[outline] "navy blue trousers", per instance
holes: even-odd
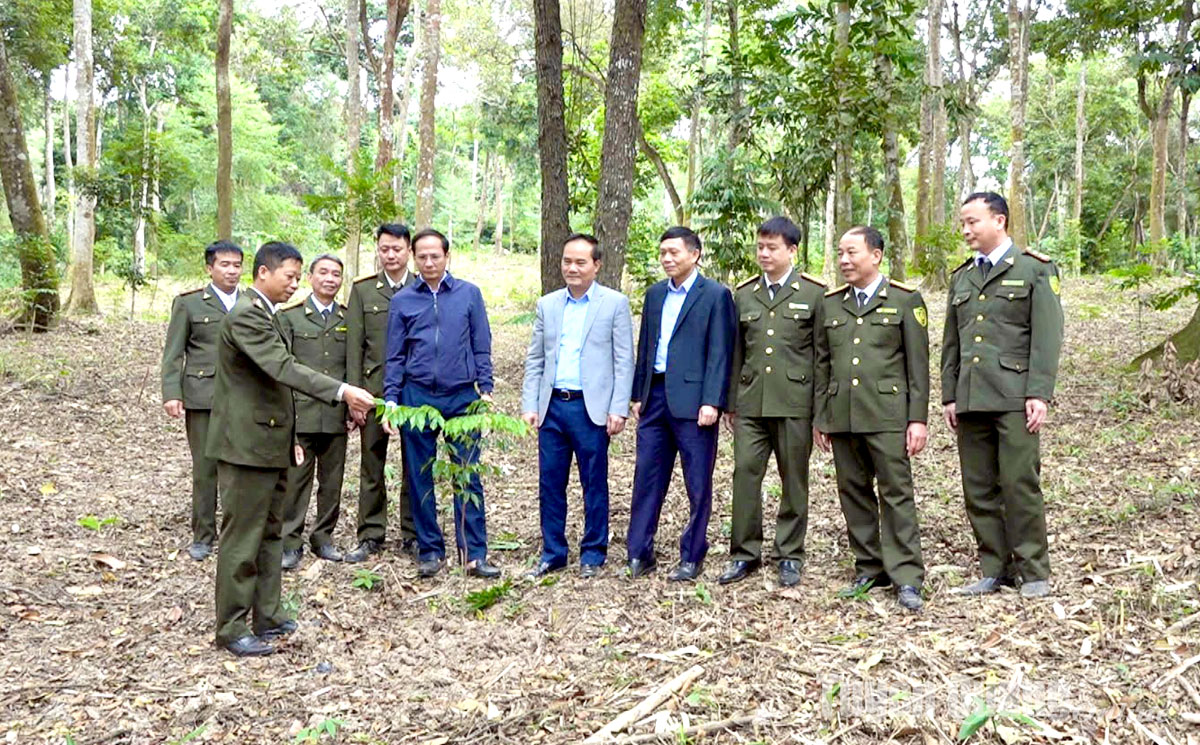
[[[706,534],[712,508],[712,481],[717,451],[718,425],[700,427],[695,419],[682,419],[671,416],[667,403],[664,383],[653,383],[648,398],[643,402],[637,429],[636,459],[630,521],[627,541],[629,559],[650,560],[654,555],[654,540],[677,454],[680,460],[689,504],[689,518],[680,538],[680,561],[699,563],[705,558],[708,547]]]
[[[412,502],[413,519],[420,562],[445,558],[444,538],[438,521],[432,465],[436,455],[439,431],[418,431],[406,426],[401,431],[403,454]],[[478,476],[473,474],[463,491],[456,490],[453,501],[456,544],[460,553],[465,552],[467,562],[483,560],[488,553],[482,485]],[[401,392],[401,405],[413,407],[428,405],[438,410],[446,420],[465,414],[467,407],[479,397],[473,386],[438,391],[410,382],[404,385]],[[478,463],[479,451],[477,439],[466,443],[450,443],[453,462],[461,465]]]
[[[580,562],[584,565],[600,565],[604,563],[607,551],[609,524],[608,453],[609,438],[605,426],[597,426],[589,418],[583,397],[566,401],[552,397],[545,418],[538,430],[539,456],[539,503],[543,547],[541,560],[556,568],[567,565],[569,551],[565,534],[567,511],[567,493],[572,457],[577,460],[584,504],[584,530],[580,547]]]

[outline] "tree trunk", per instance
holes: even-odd
[[[924,258],[927,251],[925,244],[930,232],[931,206],[932,155],[934,142],[934,115],[932,71],[933,67],[940,66],[940,59],[936,63],[932,51],[939,43],[934,40],[940,38],[940,31],[935,22],[932,5],[927,18],[927,52],[924,76],[924,89],[920,97],[919,120],[918,169],[915,224],[914,261],[919,265],[924,264]],[[933,4],[941,0],[932,0]]]
[[[702,80],[698,80],[694,91],[690,121],[688,150],[686,194],[686,210],[681,224],[690,224],[691,202],[698,176],[698,170],[701,156],[700,149],[702,127],[701,122],[703,101]],[[712,17],[712,0],[704,0],[704,14],[700,50],[699,69],[701,78],[707,75],[707,49]]]
[[[1161,99],[1163,105],[1157,107],[1150,121],[1153,164],[1149,200],[1149,243],[1156,244],[1165,237],[1165,201],[1167,160],[1169,107],[1171,99],[1165,95]],[[1155,246],[1155,253],[1162,264],[1163,252]]]
[[[1010,98],[1011,155],[1008,188],[1009,215],[1008,232],[1015,244],[1021,247],[1028,247],[1026,191],[1024,180],[1024,172],[1026,164],[1026,112],[1030,9],[1030,0],[1025,0],[1024,10],[1020,6],[1020,0],[1008,0],[1009,45],[1008,50],[1010,74],[1012,79]]]
[[[345,60],[347,71],[347,95],[345,111],[346,131],[346,171],[353,176],[359,170],[357,165],[361,143],[362,108],[360,86],[360,67],[359,60],[361,44],[359,18],[361,0],[345,0]],[[344,249],[347,273],[352,278],[358,276],[362,228],[361,219],[349,198],[345,215],[346,229]]]
[[[67,305],[68,312],[74,314],[94,314],[99,312],[94,289],[93,260],[95,217],[96,140],[95,136],[94,69],[92,42],[92,0],[74,0],[73,10],[76,75],[77,118],[76,127],[76,167],[88,180],[77,192],[74,236],[70,274],[70,293]]]
[[[568,154],[564,107],[562,36],[560,4],[558,0],[534,0],[538,120],[538,144],[541,178],[540,258],[541,278],[541,292],[545,294],[564,286],[560,266],[564,241],[570,233],[569,214],[569,194],[566,174]]]
[[[1178,135],[1179,144],[1177,198],[1177,233],[1181,240],[1186,240],[1188,235],[1187,220],[1188,155],[1189,138],[1188,133],[1188,122],[1191,94],[1186,88],[1181,90],[1181,100]]]
[[[403,164],[405,159],[409,132],[408,118],[412,96],[412,80],[417,60],[422,56],[422,34],[418,31],[423,28],[424,17],[418,2],[411,3],[413,18],[414,38],[406,59],[401,83],[394,93],[397,98],[398,111],[394,127],[396,143],[394,153],[398,162],[393,181],[397,218],[403,214]]]
[[[875,62],[881,88],[885,93],[886,99],[882,103],[882,113],[883,134],[882,139],[885,171],[884,190],[887,198],[888,258],[890,276],[899,280],[905,280],[905,257],[907,249],[907,240],[900,168],[899,150],[895,109],[893,105],[894,91],[894,73],[891,58],[880,52],[876,52]]]
[[[440,52],[440,42],[439,38],[441,17],[440,0],[429,0],[425,28],[425,56],[420,103],[419,154],[416,187],[416,204],[414,220],[418,227],[428,226],[432,219],[434,196],[434,170],[436,150],[435,131],[435,102]]]
[[[930,177],[929,192],[929,219],[932,224],[940,226],[946,222],[945,191],[945,175],[947,155],[947,118],[943,85],[944,81],[941,53],[941,25],[944,6],[943,0],[930,0],[928,69],[931,92],[930,111],[932,134],[929,169]]]
[[[70,73],[73,67],[68,63],[64,77],[64,92],[62,121],[64,168],[66,176],[67,201],[66,230],[69,245],[74,246],[74,214],[75,197],[73,160],[71,155],[72,141],[70,126]]]
[[[1179,362],[1184,365],[1200,358],[1200,305],[1198,305],[1188,323],[1181,329],[1166,339],[1175,346]],[[1131,363],[1131,368],[1138,369],[1145,359],[1157,360],[1161,358],[1166,341],[1137,356]]]
[[[137,82],[139,104],[142,114],[142,144],[139,163],[138,194],[133,198],[134,218],[133,243],[132,247],[134,270],[139,273],[145,273],[146,237],[146,215],[148,204],[150,157],[150,113],[147,102],[145,82],[143,78]],[[153,43],[150,54],[153,55]]]
[[[826,192],[824,223],[823,275],[829,281],[836,284],[839,274],[837,270],[837,247],[839,235],[835,234],[836,207],[835,203],[836,181],[835,177],[831,172]]]
[[[605,97],[605,121],[602,145],[595,233],[607,256],[598,280],[609,287],[620,288],[624,265],[629,222],[632,211],[632,193],[636,144],[637,104],[646,14],[646,0],[616,0],[610,46],[610,56]]]
[[[731,104],[731,119],[729,131],[729,147],[731,151],[737,148],[744,139],[743,87],[742,78],[743,73],[740,56],[740,45],[738,7],[737,0],[727,0],[727,9],[729,30],[728,39],[728,50],[732,63],[731,75],[732,79]]]
[[[408,11],[408,0],[387,0],[387,17],[384,44],[382,52],[382,66],[380,86],[379,137],[375,166],[377,170],[382,170],[392,158],[394,137],[393,116],[395,105],[395,98],[393,90],[395,49],[400,28]]]
[[[16,238],[18,257],[21,269],[23,305],[17,324],[38,331],[47,330],[59,310],[58,279],[54,252],[50,243],[38,198],[37,189],[24,135],[15,85],[11,73],[4,40],[0,33],[0,173],[10,219]]]
[[[967,75],[962,43],[962,36],[958,2],[953,2],[952,7],[952,32],[961,96],[961,104],[957,120],[960,161],[956,181],[954,210],[952,212],[955,224],[959,224],[959,207],[974,190],[975,181],[971,159],[971,137],[975,117],[974,110],[976,96],[973,82]],[[973,72],[978,66],[973,65]]]
[[[840,126],[835,143],[835,230],[837,239],[851,227],[852,184],[851,179],[852,141],[854,134],[852,127]],[[851,112],[853,108],[849,101],[849,57],[850,3],[846,0],[840,0],[836,4],[836,20],[834,44],[834,71],[839,102],[838,114]]]
[[[217,138],[218,144],[217,181],[216,185],[217,203],[217,237],[222,240],[232,240],[233,205],[232,200],[232,121],[229,66],[233,9],[233,0],[219,0],[216,57]]]
[[[45,140],[44,153],[44,177],[43,182],[44,190],[42,205],[47,232],[52,232],[55,219],[56,188],[54,162],[54,151],[55,133],[53,121],[52,102],[50,91],[50,77],[48,73],[44,80],[43,120]]]
[[[496,189],[495,202],[495,226],[493,240],[495,253],[500,255],[503,251],[504,211],[504,190],[507,180],[507,168],[503,161],[498,159],[499,163],[497,170],[495,184]]]
[[[488,202],[488,193],[491,164],[491,154],[486,152],[481,176],[477,202],[477,215],[473,243],[473,250],[478,251],[480,247]]]

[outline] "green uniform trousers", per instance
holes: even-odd
[[[330,544],[339,516],[348,435],[329,433],[298,433],[297,439],[305,454],[303,464],[288,469],[283,525],[283,546],[285,550],[300,549],[311,496],[314,471],[317,479],[317,510],[316,521],[309,536],[310,545],[314,550],[321,546]]]
[[[957,437],[967,515],[978,544],[982,576],[1000,578],[1017,575],[1027,581],[1048,579],[1050,571],[1046,519],[1040,481],[1040,435],[1027,431],[1024,411],[1008,412],[971,412],[958,415]]]
[[[389,437],[384,431],[381,424],[371,411],[361,432],[360,490],[359,495],[357,536],[359,541],[369,540],[386,541],[387,505],[385,470]],[[402,476],[400,484],[401,541],[415,540],[416,532],[413,523],[410,495],[403,456],[401,452]],[[397,438],[396,447],[401,447],[400,438]]]
[[[849,545],[855,557],[856,576],[878,577],[881,584],[887,578],[896,585],[922,586],[924,570],[910,462],[907,455],[904,431],[859,434],[835,433],[831,435],[841,507],[847,522]],[[873,481],[878,483],[878,496]]]
[[[809,459],[813,443],[811,419],[795,417],[753,417],[737,416],[734,421],[734,443],[735,465],[733,477],[732,520],[730,560],[757,561],[761,560],[763,535],[763,516],[761,490],[769,459],[773,452],[782,482],[782,489],[776,525],[774,555],[776,559],[803,561],[808,515]]]
[[[226,644],[252,632],[248,618],[253,609],[254,634],[277,626],[288,620],[280,605],[283,512],[288,469],[247,467],[220,461],[217,467],[223,514],[216,574],[217,643]]]
[[[185,427],[192,460],[192,515],[191,520],[194,542],[212,545],[216,537],[216,515],[218,486],[217,461],[205,455],[211,411],[207,409],[187,409],[185,413]]]

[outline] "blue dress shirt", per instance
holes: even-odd
[[[594,281],[583,296],[577,300],[567,290],[566,301],[562,316],[554,388],[577,391],[582,389],[580,363],[585,321],[592,294],[595,287]]]
[[[476,383],[481,393],[490,393],[493,387],[490,328],[482,295],[478,287],[446,273],[435,293],[424,280],[417,282],[396,293],[390,301],[384,383],[384,399],[398,404],[402,386],[408,381],[432,389],[445,391]]]
[[[667,290],[662,309],[660,331],[653,368],[655,373],[666,373],[669,343],[687,294],[691,289],[699,275],[698,269],[694,268],[689,277],[680,285],[676,286],[673,280],[668,282]]]

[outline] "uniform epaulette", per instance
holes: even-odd
[[[305,293],[297,292],[286,302],[278,306],[278,310],[283,311],[301,306],[311,294],[311,292]]]
[[[848,287],[848,284],[844,284],[826,292],[825,295],[827,297],[833,296],[842,292]]]
[[[365,280],[374,278],[378,276],[378,272],[370,272],[361,275],[353,279],[352,283],[356,284]]]
[[[748,286],[759,280],[759,275],[756,275],[738,284],[736,287],[738,289]]]
[[[1024,253],[1044,263],[1052,263],[1052,258],[1046,255],[1026,247]]]
[[[908,292],[915,292],[918,290],[915,286],[893,279],[889,279],[889,284],[892,286]]]
[[[206,288],[203,286],[195,289],[182,292],[177,295],[180,297],[200,292]]]
[[[810,274],[806,272],[801,272],[799,276],[821,287],[826,287],[827,285],[822,279],[814,275]]]

